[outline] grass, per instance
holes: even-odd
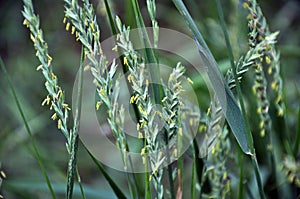
[[[43,178],[37,180],[29,173],[26,179],[10,178],[11,172],[6,163],[7,159],[0,160],[2,164],[0,182],[4,194],[0,194],[0,198],[31,198],[46,194],[53,198],[173,198],[299,198],[300,179],[299,144],[300,140],[299,111],[295,114],[288,106],[290,94],[285,92],[285,83],[290,83],[282,71],[280,54],[277,47],[279,32],[272,32],[261,6],[254,0],[247,0],[242,3],[221,4],[220,0],[214,3],[216,14],[220,19],[214,19],[220,28],[211,30],[222,38],[215,45],[223,48],[227,66],[221,70],[218,64],[218,50],[210,48],[211,44],[210,37],[205,19],[199,18],[200,14],[194,15],[196,2],[184,3],[180,0],[172,0],[174,8],[168,8],[170,15],[161,16],[161,3],[151,0],[147,0],[143,10],[141,2],[136,0],[126,1],[125,17],[118,12],[113,1],[104,1],[100,8],[106,11],[101,18],[97,17],[98,8],[88,0],[77,1],[64,0],[64,23],[66,32],[80,48],[81,55],[77,56],[78,64],[73,66],[73,71],[78,70],[77,88],[73,95],[63,83],[67,77],[59,71],[55,57],[49,54],[54,51],[52,41],[42,29],[44,21],[37,15],[40,11],[31,0],[23,0],[23,23],[27,28],[39,63],[36,69],[45,83],[34,86],[43,91],[42,107],[49,107],[51,129],[34,134],[27,118],[30,117],[16,82],[11,80],[13,75],[1,58],[0,63],[6,82],[2,82],[11,92],[30,142],[21,143],[30,149],[38,164]],[[107,150],[109,160],[119,157],[118,171],[98,159],[97,154],[83,139],[80,134],[83,91],[83,77],[84,73],[90,73],[94,79],[95,99],[94,108],[98,115],[100,123],[104,121],[109,128],[106,133],[111,142],[119,150],[117,155]],[[165,42],[159,39],[164,38],[160,28],[171,16],[178,22],[177,27],[189,35],[201,61],[206,68],[206,76],[202,78],[199,71],[193,69],[188,61],[174,55],[170,61],[168,54],[157,49]],[[52,131],[60,131],[64,141],[59,142],[58,146],[65,142],[65,153],[60,166],[46,153],[59,153],[60,149],[42,145],[40,136],[45,136]],[[103,43],[102,32],[108,26],[114,36],[113,52],[119,56],[112,60]],[[228,13],[228,6],[238,7],[235,11],[242,15],[244,25],[248,25],[248,31],[234,32],[239,24],[232,23],[229,19],[237,13]],[[189,103],[186,88],[192,88],[199,105]],[[134,118],[133,130],[127,131],[128,115]],[[244,38],[241,49],[235,46],[238,42],[234,34]],[[145,49],[135,49],[136,39]],[[1,138],[4,145],[8,136],[6,132]],[[134,20],[138,31],[136,35],[131,31],[134,27]],[[130,94],[124,95],[123,82]],[[164,71],[163,63],[169,66],[169,72]],[[151,26],[152,34],[147,33],[146,26]],[[89,170],[93,171],[92,176],[87,175]],[[210,95],[209,102],[204,95]],[[102,23],[105,17],[108,23]],[[41,180],[46,186],[40,185]],[[56,135],[50,135],[56,139]]]

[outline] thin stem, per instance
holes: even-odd
[[[45,179],[52,198],[52,199],[56,199],[56,197],[52,186],[47,173],[43,162],[38,150],[34,139],[30,128],[24,113],[18,98],[13,85],[7,71],[4,63],[1,57],[0,58],[0,64],[7,82],[9,86],[12,93],[14,99],[16,103],[17,107],[22,119],[25,126],[27,132],[30,138],[31,144],[33,148],[35,156],[37,160]]]
[[[170,163],[170,155],[168,149],[166,152],[166,156],[168,165],[167,170],[168,174],[168,178],[170,186],[170,190],[171,196],[172,199],[175,199],[175,191],[173,179],[172,172],[172,165]],[[164,132],[165,136],[165,139],[166,147],[168,147],[168,135],[166,131]]]
[[[243,199],[243,179],[244,181],[243,172],[243,168],[244,162],[243,164],[244,157],[242,151],[241,152],[240,148],[236,149],[238,150],[238,157],[239,173],[239,181],[238,196],[239,199]]]
[[[252,134],[251,133],[250,128],[245,109],[245,107],[242,94],[240,85],[238,80],[238,76],[236,72],[236,67],[234,63],[234,58],[232,48],[230,43],[229,36],[227,30],[223,12],[220,0],[216,0],[217,6],[218,11],[224,36],[225,38],[227,50],[230,60],[231,66],[235,81],[240,105],[242,112],[246,125],[247,136],[250,147],[251,153],[253,154],[251,157],[253,165],[255,170],[256,178],[259,190],[260,196],[263,199],[265,198],[265,193],[264,195],[263,187],[260,174],[259,171],[259,167],[257,161],[256,154],[255,156],[255,151]]]
[[[141,40],[142,43],[145,48],[146,63],[151,65],[149,68],[151,80],[151,81],[156,84],[151,84],[152,89],[154,94],[152,96],[155,102],[155,104],[161,104],[162,96],[162,89],[160,85],[160,74],[158,66],[158,62],[157,58],[156,58],[152,48],[151,49],[151,44],[148,35],[146,31],[145,26],[139,7],[138,1],[136,0],[132,0],[132,6],[133,4],[134,11],[136,18],[137,26],[139,29]]]
[[[80,173],[79,175],[78,167],[76,167],[76,171],[77,179],[79,186],[82,198],[85,199],[86,199],[83,186],[81,180]]]
[[[191,197],[192,199],[196,199],[196,184],[197,182],[195,173],[196,171],[196,165],[195,161],[192,161],[192,175],[191,179],[192,177],[191,188]]]
[[[79,70],[78,83],[78,87],[76,99],[75,109],[74,124],[73,129],[70,134],[72,140],[71,143],[71,152],[68,167],[68,175],[67,180],[68,178],[67,185],[67,197],[68,199],[72,199],[74,183],[74,180],[77,166],[77,157],[78,143],[79,135],[78,137],[79,125],[81,111],[82,93],[83,79],[82,81],[83,76],[83,72],[84,54],[84,49],[82,46],[81,52],[80,65]]]

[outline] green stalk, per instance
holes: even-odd
[[[52,186],[47,173],[43,162],[38,150],[30,128],[18,98],[13,85],[7,71],[4,63],[1,57],[0,58],[0,64],[7,82],[12,93],[14,100],[16,103],[17,107],[22,119],[25,126],[27,132],[30,138],[31,144],[33,148],[33,151],[40,167],[47,184],[49,190],[51,195],[52,199],[56,199],[56,197]]]
[[[151,81],[155,83],[156,84],[151,84],[152,89],[154,94],[152,98],[153,98],[156,104],[161,104],[162,96],[162,90],[160,84],[159,86],[160,80],[160,75],[158,66],[158,62],[157,58],[156,58],[152,48],[151,49],[151,44],[146,31],[144,22],[139,8],[138,1],[136,0],[132,0],[132,3],[134,11],[136,18],[137,26],[139,29],[142,44],[145,46],[145,49],[146,63],[151,64],[153,64],[149,68],[151,79]]]
[[[111,9],[109,5],[108,0],[104,0],[106,11],[107,12],[110,25],[112,32],[114,35],[117,35],[117,31],[116,27],[114,23],[114,20]],[[121,62],[123,66],[124,66],[123,62]]]
[[[83,199],[86,199],[83,187],[80,176],[79,172],[77,167],[76,166],[76,170],[77,180],[79,185],[81,196]]]
[[[127,0],[123,1],[125,2],[125,17],[126,25],[129,26],[133,28],[135,23],[135,20],[134,13],[132,9],[132,5],[131,0]]]
[[[244,157],[242,151],[241,152],[240,148],[237,147],[238,153],[238,158],[239,174],[239,182],[238,195],[238,199],[243,199],[243,178],[244,180],[243,173],[243,166],[244,162],[243,164]]]
[[[168,165],[167,170],[168,174],[168,178],[170,186],[170,188],[171,198],[173,199],[177,198],[175,196],[175,191],[173,178],[172,171],[172,167],[170,163],[170,155],[168,150],[167,149],[166,154]],[[169,142],[168,138],[168,135],[166,131],[164,132],[165,138],[165,142],[167,147]]]
[[[113,16],[108,0],[104,0],[105,6],[108,16],[110,25],[112,32],[115,36],[118,34],[117,29],[114,22]],[[135,191],[134,196],[135,194],[137,198],[139,198],[138,191],[139,188],[135,173],[132,173],[133,180],[135,187],[134,186]],[[121,53],[119,49],[118,50],[118,54],[119,52],[123,72],[125,75],[128,71],[128,69],[127,67],[122,60],[124,60],[124,55],[122,54]],[[136,103],[132,104],[137,121],[139,121],[140,117],[138,108],[136,104],[134,104]],[[132,91],[132,87],[130,87],[127,78],[126,79],[126,83],[130,93],[134,93]],[[132,168],[133,168],[131,157],[129,157],[129,161]],[[131,185],[129,185],[130,190],[132,190]],[[130,151],[128,146],[127,150]],[[129,178],[128,175],[127,173],[127,178]]]
[[[228,55],[229,55],[231,66],[235,81],[239,100],[244,120],[245,120],[248,141],[250,144],[250,152],[254,155],[251,155],[252,163],[255,170],[255,173],[258,186],[261,199],[265,199],[265,195],[263,189],[263,187],[260,174],[259,172],[259,168],[257,160],[255,153],[254,143],[253,142],[253,138],[250,129],[249,122],[248,122],[243,99],[240,85],[238,80],[238,76],[236,72],[236,67],[234,63],[234,58],[233,53],[228,34],[225,21],[223,12],[220,0],[216,0],[217,6],[218,11],[221,23],[221,25],[224,35],[226,43]]]
[[[203,38],[195,23],[187,9],[182,1],[183,0],[173,0],[173,2],[185,20],[193,34],[194,39],[196,43],[200,56],[201,61],[203,62],[206,67],[206,71],[215,94],[220,103],[224,113],[227,121],[230,127],[232,132],[244,153],[248,154],[252,154],[250,150],[250,141],[247,137],[246,127],[245,122],[240,109],[233,95],[224,79],[224,77],[221,72],[213,56]]]
[[[158,65],[158,61],[151,47],[151,44],[147,33],[145,29],[145,25],[140,11],[138,1],[136,0],[131,0],[136,18],[137,26],[139,29],[142,44],[146,47],[145,48],[146,63],[151,64],[153,64],[149,68],[150,73],[151,81],[155,83],[156,84],[151,84],[151,87],[153,91],[153,94],[152,99],[154,100],[155,104],[161,104],[163,93],[162,89],[160,85],[160,75]],[[170,164],[169,164],[167,169],[168,171],[168,176],[170,187],[171,197],[175,199],[175,191],[173,179],[172,174],[172,168]],[[166,145],[168,145],[168,139],[167,132],[164,132],[164,134]],[[170,158],[168,152],[167,155],[167,161],[169,162]],[[150,187],[145,187],[147,188],[145,189],[150,191]],[[146,182],[145,186],[149,186],[149,183]],[[148,175],[146,174],[145,178]]]
[[[192,175],[191,179],[192,177],[191,188],[191,197],[192,199],[196,199],[196,184],[197,182],[195,173],[196,169],[196,165],[194,160],[192,163]]]
[[[178,166],[176,167],[178,168],[179,176],[178,176],[180,180],[178,183],[181,183],[177,185],[179,186],[177,187],[181,188],[182,193],[183,191],[183,170],[184,164],[183,159],[183,155],[182,155],[178,158],[177,163]],[[178,154],[182,154],[182,137],[179,133],[177,134],[178,138]],[[181,121],[181,111],[179,107],[178,116],[178,129],[182,128]]]
[[[151,199],[151,193],[149,179],[150,176],[148,171],[149,167],[147,159],[145,162],[145,172],[146,170],[145,175],[145,199]]]
[[[117,29],[114,22],[111,9],[109,5],[108,0],[104,0],[105,5],[106,9],[106,10],[108,14],[109,21],[112,32],[115,36],[118,34]],[[121,53],[119,49],[118,50],[118,54],[119,52],[122,68],[123,72],[125,75],[128,71],[128,69],[127,67],[122,60],[124,60],[124,55]],[[138,108],[136,104],[132,104],[137,121],[139,121],[139,119],[140,117]],[[132,91],[132,89],[129,85],[127,78],[126,79],[127,86],[128,88],[130,93],[134,93]],[[134,181],[136,181],[135,174],[134,176]],[[137,187],[137,182],[136,185]]]
[[[83,72],[84,54],[84,50],[82,46],[81,52],[80,65],[79,70],[78,83],[78,87],[76,99],[75,109],[74,124],[73,129],[70,133],[70,139],[72,139],[71,143],[71,152],[68,166],[67,181],[67,197],[68,199],[72,199],[74,183],[74,179],[76,175],[77,161],[78,142],[79,136],[78,137],[79,125],[81,111],[82,93],[83,79],[82,81],[83,76]]]

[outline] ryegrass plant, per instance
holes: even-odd
[[[184,91],[182,82],[189,69],[175,59],[175,65],[164,83],[160,76],[159,64],[161,55],[157,49],[160,40],[156,0],[145,0],[153,34],[148,36],[138,0],[130,1],[140,36],[140,43],[148,47],[140,51],[136,50],[130,36],[132,27],[126,26],[118,16],[114,16],[109,1],[104,0],[107,15],[112,32],[116,37],[114,50],[120,55],[109,64],[101,45],[101,31],[93,5],[89,0],[64,0],[65,15],[64,22],[67,30],[82,47],[79,68],[79,84],[76,94],[74,117],[69,117],[70,109],[63,90],[55,73],[48,47],[41,29],[39,17],[35,14],[31,0],[24,0],[24,24],[29,28],[30,34],[40,64],[36,69],[42,72],[45,79],[45,87],[48,94],[42,102],[43,106],[47,105],[53,112],[51,119],[57,121],[57,127],[65,137],[68,159],[66,186],[66,198],[73,198],[74,184],[78,181],[82,198],[87,198],[82,184],[77,163],[79,137],[78,133],[80,124],[83,73],[90,72],[94,79],[94,84],[99,101],[95,102],[95,108],[98,112],[103,105],[107,111],[107,119],[116,145],[120,150],[128,191],[122,190],[99,161],[89,151],[87,146],[83,146],[110,185],[116,196],[120,198],[230,198],[258,197],[273,196],[262,176],[269,175],[275,179],[272,183],[273,189],[279,190],[280,184],[300,186],[300,165],[297,159],[300,138],[299,127],[296,134],[296,140],[292,145],[288,139],[282,156],[276,152],[277,143],[273,139],[277,130],[273,128],[273,120],[286,118],[283,95],[283,82],[280,73],[280,57],[276,47],[278,32],[272,33],[256,0],[245,0],[243,6],[250,13],[247,17],[249,30],[248,50],[236,61],[233,56],[221,3],[217,0],[218,11],[231,65],[224,77],[214,58],[189,12],[181,0],[172,0],[190,30],[203,63],[207,65],[208,77],[214,90],[208,111],[195,112],[191,107],[186,106],[182,95]],[[134,168],[129,152],[133,148],[125,131],[125,111],[124,104],[120,104],[120,77],[125,75],[130,96],[127,100],[133,108],[137,121],[138,142],[144,144],[139,148],[145,175],[138,179],[136,174],[127,172]],[[265,138],[266,150],[261,154],[269,156],[268,165],[259,165],[253,138],[254,133],[247,110],[247,96],[240,85],[244,83],[244,75],[252,72],[255,78],[252,82],[259,119],[259,135]],[[32,145],[52,198],[57,197],[40,155],[12,84],[9,79],[8,81],[30,137]],[[181,156],[183,140],[189,139],[191,129],[194,125],[199,126],[189,149]],[[249,189],[249,182],[254,175],[259,188]],[[196,140],[202,135],[210,142],[200,145]],[[270,175],[259,169],[264,166],[271,168]],[[273,116],[270,111],[272,104],[276,109],[277,115]],[[6,174],[0,171],[0,187]],[[159,128],[157,121],[161,121],[165,124],[163,128]],[[253,167],[246,171],[245,166],[252,163]],[[237,90],[238,103],[232,91]],[[8,76],[3,63],[1,63],[2,68],[8,78]],[[193,85],[193,81],[188,77],[186,81]],[[239,173],[230,168],[234,164]],[[222,98],[221,92],[225,92],[226,99]],[[150,40],[153,40],[153,50],[150,46]],[[224,124],[223,113],[228,123]],[[210,154],[205,150],[211,146]],[[230,138],[232,132],[236,140]],[[238,196],[235,195],[234,190],[238,190]],[[251,161],[243,157],[250,156]],[[281,193],[285,197],[291,194]],[[187,183],[190,189],[185,189]],[[123,70],[118,70],[121,65]]]

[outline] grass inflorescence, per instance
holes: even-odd
[[[23,0],[24,8],[22,13],[24,17],[23,23],[29,30],[29,36],[33,44],[36,56],[40,65],[35,68],[41,72],[45,82],[44,86],[47,93],[40,105],[50,108],[52,115],[50,120],[56,121],[56,126],[66,139],[68,159],[65,183],[65,198],[72,199],[78,182],[81,198],[86,198],[89,193],[81,180],[79,162],[80,144],[85,148],[94,165],[99,169],[110,186],[113,195],[119,198],[219,198],[264,198],[273,196],[274,192],[280,193],[282,197],[290,197],[300,186],[300,164],[298,158],[300,134],[299,125],[296,131],[294,143],[286,135],[283,147],[278,145],[282,133],[273,125],[278,121],[285,121],[287,114],[283,92],[283,82],[281,74],[280,55],[276,47],[279,31],[271,32],[265,16],[256,0],[246,0],[239,4],[246,14],[244,22],[248,24],[248,40],[245,44],[246,48],[239,52],[239,58],[235,59],[232,51],[229,23],[223,13],[221,1],[215,0],[228,56],[231,67],[221,70],[212,52],[204,40],[207,36],[201,34],[205,26],[198,26],[198,19],[192,17],[191,12],[181,0],[170,1],[178,9],[173,11],[185,22],[184,26],[192,37],[199,56],[207,71],[207,80],[210,84],[210,100],[206,109],[202,103],[199,108],[189,104],[185,91],[185,83],[201,89],[194,91],[200,103],[203,95],[201,81],[189,79],[190,70],[186,61],[176,57],[170,63],[172,69],[168,73],[162,70],[160,63],[167,60],[160,51],[160,21],[159,2],[152,0],[145,0],[145,13],[141,6],[141,2],[136,0],[127,0],[126,12],[131,12],[132,18],[127,21],[114,9],[113,2],[104,0],[101,10],[106,9],[105,15],[115,40],[113,49],[119,56],[111,60],[103,49],[101,36],[104,29],[99,24],[99,17],[93,3],[88,0],[64,0],[64,23],[65,29],[81,47],[81,55],[78,59],[78,83],[73,106],[73,117],[70,116],[71,108],[66,99],[69,94],[65,92],[59,80],[65,77],[56,75],[53,59],[50,55],[46,38],[41,27],[41,23],[31,0]],[[113,143],[119,150],[124,175],[117,180],[107,167],[103,166],[84,143],[80,141],[79,133],[84,73],[90,73],[93,78],[93,85],[96,91],[95,111],[100,113],[109,126]],[[52,198],[56,198],[57,193],[35,140],[9,76],[1,59],[1,67],[4,72],[31,141],[33,153],[37,160]],[[127,103],[131,107],[136,119],[136,139],[126,133]],[[136,168],[130,155],[133,151],[140,155],[144,175],[130,173]],[[144,48],[136,50],[132,32],[135,20],[140,43]],[[6,174],[2,171],[0,166],[0,186],[5,183]],[[244,88],[248,84],[252,85],[253,96],[249,94]],[[124,100],[123,86],[128,88],[129,98]],[[252,121],[254,117],[249,109],[255,106],[257,119]],[[151,25],[152,35],[147,32],[146,25]],[[266,156],[268,160],[260,160],[261,156]],[[263,143],[264,147],[257,147],[258,143]],[[124,76],[126,85],[121,85]],[[252,188],[252,181],[258,184]],[[281,192],[283,186],[288,188]],[[258,136],[262,140],[255,140]],[[187,142],[189,146],[184,148]]]

